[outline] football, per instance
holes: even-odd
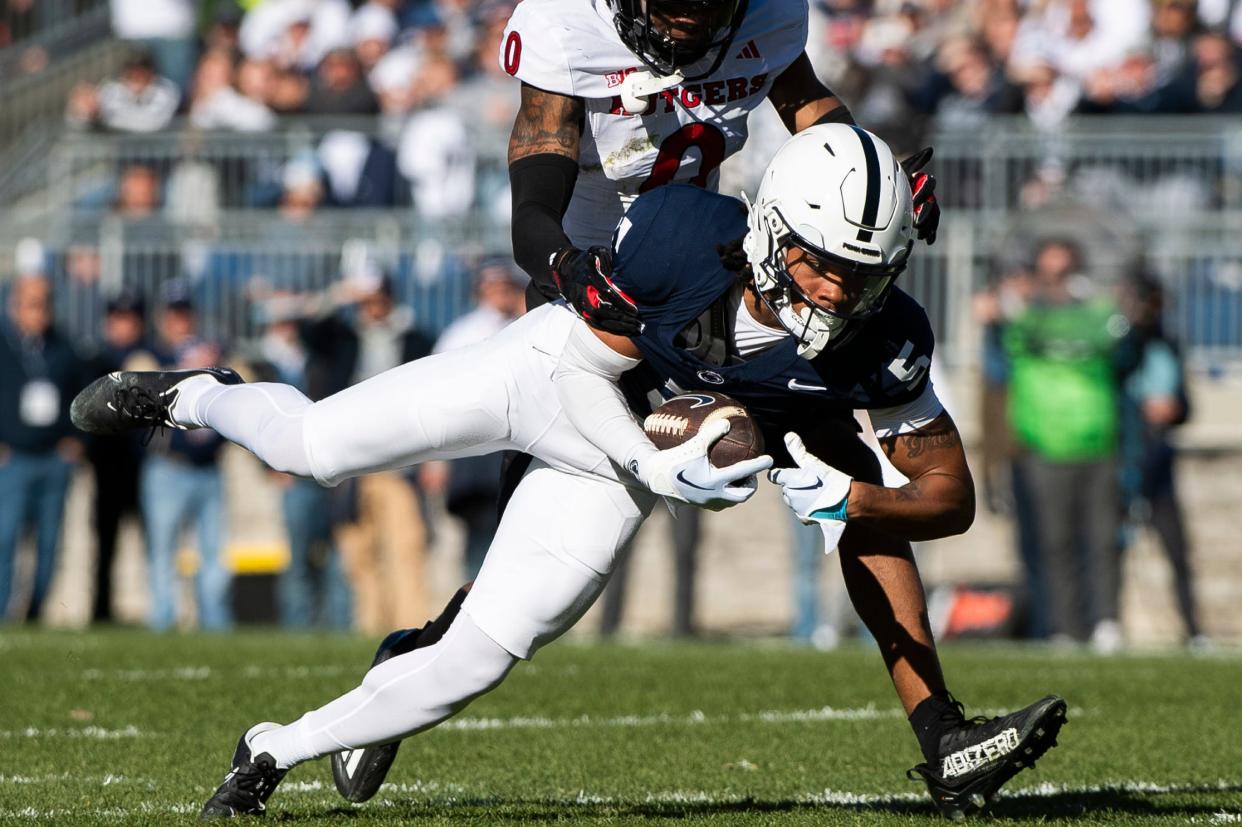
[[[644,420],[644,429],[649,439],[661,450],[677,446],[694,437],[705,423],[724,418],[730,420],[731,430],[713,446],[709,453],[709,461],[718,468],[760,456],[764,450],[763,437],[755,422],[743,406],[735,400],[721,393],[704,391],[684,394],[669,399]]]

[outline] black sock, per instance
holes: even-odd
[[[938,760],[940,739],[945,732],[961,724],[964,719],[953,699],[946,689],[933,694],[919,704],[911,714],[909,720],[926,761],[935,768]]]

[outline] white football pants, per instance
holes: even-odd
[[[484,343],[407,363],[314,404],[292,387],[274,384],[222,386],[208,379],[185,383],[172,413],[180,423],[211,427],[245,447],[274,468],[332,484],[367,472],[509,449],[525,451],[536,458],[509,503],[479,575],[450,631],[435,645],[393,658],[370,672],[358,688],[291,724],[256,736],[254,748],[270,752],[284,766],[333,752],[394,740],[435,725],[502,681],[516,659],[524,659],[568,630],[597,599],[629,541],[658,498],[632,482],[623,485],[612,461],[571,426],[561,409],[551,377],[575,319],[565,308],[550,304],[536,309]]]

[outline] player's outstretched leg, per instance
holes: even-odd
[[[347,800],[358,803],[368,801],[379,790],[397,754],[401,741],[334,753],[331,757],[333,779],[337,790]],[[467,584],[456,592],[440,615],[420,628],[397,630],[383,639],[371,663],[371,669],[397,655],[433,645],[440,640],[459,611],[471,584]]]
[[[231,773],[204,809],[204,818],[257,813],[283,775],[298,764],[345,750],[390,743],[432,727],[465,708],[474,699],[499,685],[519,660],[481,630],[467,611],[460,611],[438,643],[397,654],[368,671],[361,685],[287,725],[260,724],[247,731],[238,747]]]
[[[246,384],[235,372],[221,367],[189,370],[142,372],[114,372],[94,382],[78,395],[70,409],[75,426],[89,433],[116,434],[135,429],[173,428],[178,429],[213,428],[223,437],[249,450],[272,469],[308,479],[314,475],[306,442],[304,420],[313,403],[295,387],[277,383]]]
[[[74,425],[85,432],[103,435],[114,435],[133,430],[159,427],[180,429],[187,427],[174,421],[171,410],[187,383],[209,381],[224,385],[242,384],[243,380],[236,372],[225,368],[203,368],[199,369],[142,372],[118,371],[99,378],[78,394],[71,406],[71,418]]]
[[[200,814],[200,821],[244,815],[264,815],[267,800],[289,770],[277,768],[275,759],[266,752],[254,756],[251,745],[255,735],[279,727],[276,723],[268,722],[255,725],[245,732],[239,740],[232,761],[232,765],[223,782],[204,806]]]
[[[1036,761],[1057,743],[1057,736],[1066,719],[1066,702],[1058,696],[1050,695],[1021,710],[988,720],[980,718],[965,721],[960,703],[953,701],[954,711],[963,721],[941,736],[936,762],[919,764],[907,772],[910,780],[924,780],[936,805],[943,815],[955,820],[977,813],[987,805],[999,788],[1022,769],[1034,767]]]

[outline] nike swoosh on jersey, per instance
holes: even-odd
[[[683,470],[676,475],[678,481],[692,488],[700,490],[712,490],[712,488],[700,486],[686,479]]]
[[[813,391],[827,391],[826,386],[811,385],[807,385],[800,382],[796,379],[790,379],[788,382],[788,388],[792,390]]]

